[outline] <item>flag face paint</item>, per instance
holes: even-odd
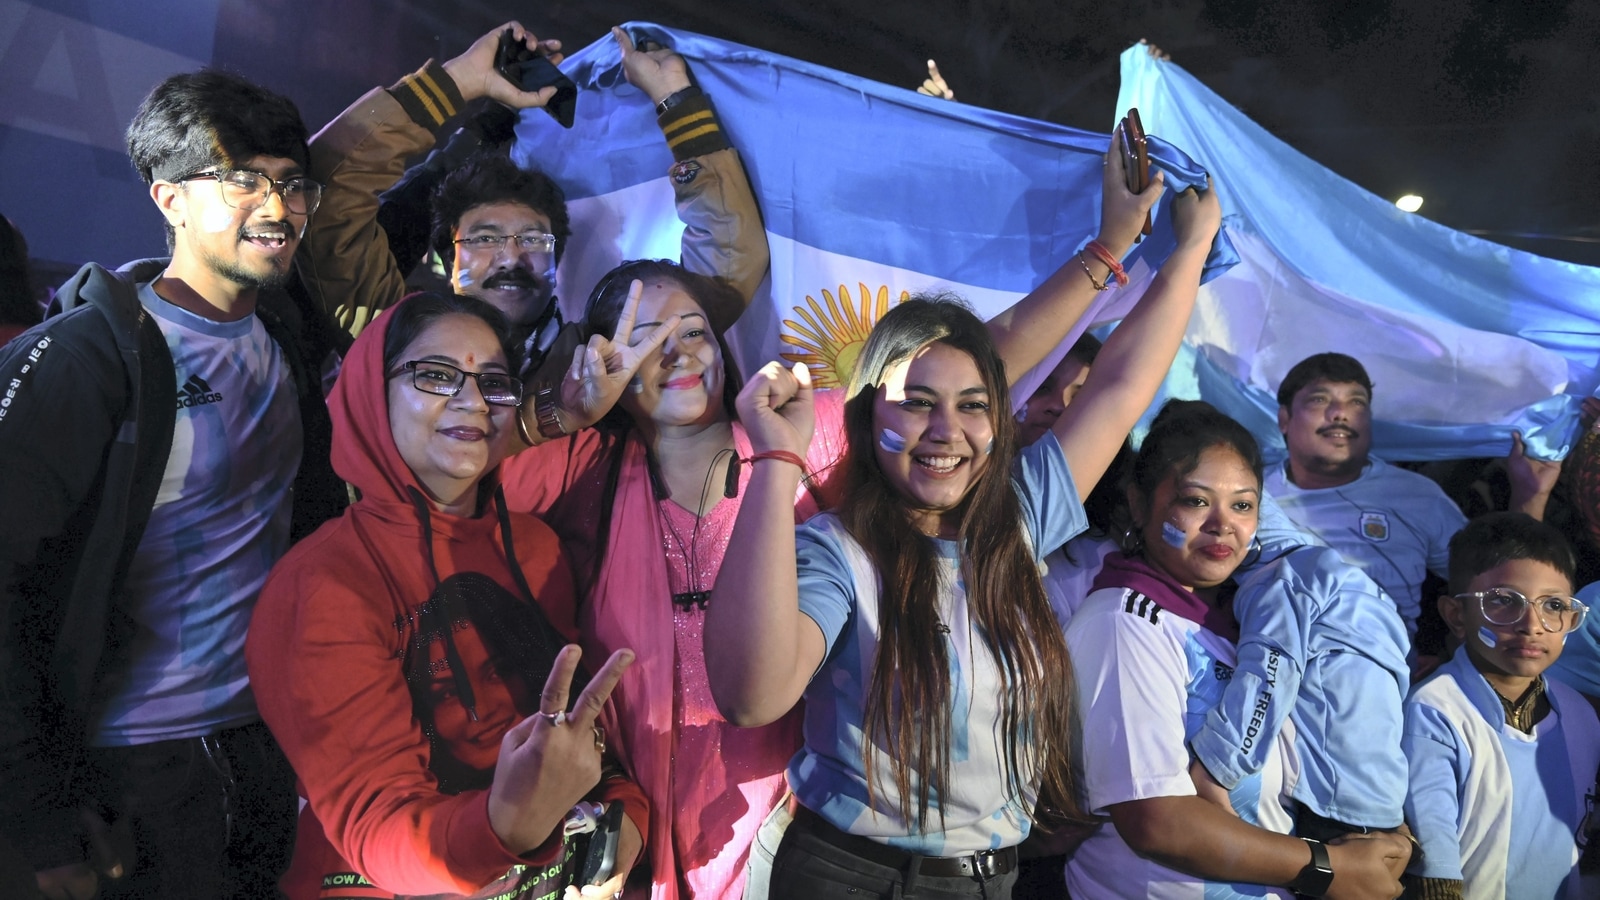
[[[1170,546],[1176,549],[1180,549],[1185,545],[1187,538],[1186,533],[1169,522],[1163,522],[1162,529],[1162,536],[1164,541]]]
[[[1481,642],[1487,647],[1492,649],[1497,646],[1497,640],[1492,630],[1485,626],[1479,628],[1478,636]]]
[[[879,446],[887,452],[897,454],[905,451],[907,443],[905,437],[890,429],[884,427],[880,432]]]

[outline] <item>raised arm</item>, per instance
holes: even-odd
[[[405,171],[405,160],[431,149],[446,125],[470,101],[486,96],[513,108],[539,107],[553,95],[554,87],[531,93],[518,90],[492,66],[500,34],[508,27],[531,48],[558,56],[559,42],[541,42],[513,21],[479,38],[465,53],[441,65],[432,61],[389,88],[369,91],[318,133],[310,142],[311,177],[325,185],[321,205],[311,218],[296,260],[313,299],[344,331],[356,336],[376,314],[405,296],[404,273],[397,267],[386,233],[378,223],[379,196],[395,185]]]
[[[628,82],[643,91],[657,110],[657,120],[674,158],[671,176],[679,217],[685,225],[681,251],[683,267],[699,274],[722,277],[735,287],[745,304],[734,308],[707,308],[713,327],[720,333],[734,324],[764,279],[771,261],[765,230],[746,172],[710,100],[691,80],[685,60],[675,51],[646,41],[636,48],[632,38],[620,28],[613,28]]]
[[[745,424],[756,460],[707,611],[704,642],[716,651],[705,654],[712,693],[723,716],[736,725],[751,726],[773,722],[793,708],[826,654],[826,643],[820,626],[799,610],[794,501],[802,472],[798,465],[762,455],[788,453],[804,459],[813,428],[812,390],[808,371],[802,363],[789,370],[770,362],[748,382],[736,401],[741,423]]]
[[[1084,269],[1086,264],[1102,285],[1110,276],[1108,267],[1086,252],[1081,259],[1076,253],[1026,297],[987,322],[1005,365],[1010,385],[1043,360],[1062,342],[1075,323],[1088,311],[1097,291]],[[1121,153],[1117,151],[1120,129],[1113,133],[1103,169],[1101,224],[1097,240],[1119,259],[1126,254],[1141,230],[1146,216],[1164,191],[1164,174],[1157,171],[1144,191],[1136,195],[1127,190]]]
[[[1172,219],[1178,243],[1143,298],[1108,338],[1081,390],[1053,426],[1081,496],[1086,498],[1104,473],[1129,431],[1150,403],[1176,355],[1194,305],[1203,264],[1213,238],[1220,225],[1220,206],[1213,188],[1200,193],[1191,189],[1180,194],[1172,201]]]

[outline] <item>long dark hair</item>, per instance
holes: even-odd
[[[1047,601],[1010,470],[1018,448],[1004,365],[983,322],[957,296],[914,296],[894,308],[878,322],[863,348],[848,387],[845,421],[848,444],[840,520],[873,561],[880,575],[879,642],[867,699],[863,756],[869,795],[875,790],[872,759],[880,746],[888,754],[905,821],[911,821],[913,772],[919,776],[916,822],[925,831],[931,798],[945,795],[950,779],[951,694],[948,655],[939,630],[938,599],[942,576],[935,545],[912,524],[905,499],[886,479],[876,459],[873,409],[878,389],[890,369],[930,343],[940,342],[971,356],[989,393],[994,442],[987,466],[960,508],[961,567],[970,610],[985,648],[996,661],[1004,679],[1005,770],[1011,792],[1021,794],[1024,770],[1039,772],[1041,806],[1076,811],[1070,756],[1072,673],[1064,638]]]
[[[16,325],[31,326],[42,322],[42,310],[36,295],[30,270],[28,249],[23,235],[8,218],[0,215],[0,325]]]

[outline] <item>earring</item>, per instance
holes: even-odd
[[[1133,524],[1126,528],[1119,543],[1124,553],[1129,556],[1135,556],[1141,554],[1144,547],[1144,542],[1141,525]]]

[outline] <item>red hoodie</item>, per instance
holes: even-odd
[[[333,421],[332,462],[337,474],[360,490],[361,500],[292,549],[276,566],[260,594],[247,641],[246,657],[259,710],[293,766],[308,804],[302,814],[293,862],[281,886],[291,899],[473,893],[515,865],[531,863],[506,849],[489,826],[486,789],[444,794],[429,767],[430,745],[416,716],[401,662],[421,607],[437,585],[428,565],[424,529],[411,492],[421,487],[399,454],[389,424],[381,346],[392,314],[381,316],[354,342],[329,402]],[[576,637],[571,569],[555,534],[534,516],[512,513],[509,517],[517,561],[545,617],[570,640]],[[427,511],[438,578],[464,572],[479,572],[521,597],[505,555],[499,520],[492,508],[474,519]],[[602,796],[623,801],[630,817],[644,834],[649,815],[642,791],[625,782],[603,785]],[[375,885],[321,893],[323,878],[356,872]],[[560,851],[554,839],[537,861],[542,864]]]

